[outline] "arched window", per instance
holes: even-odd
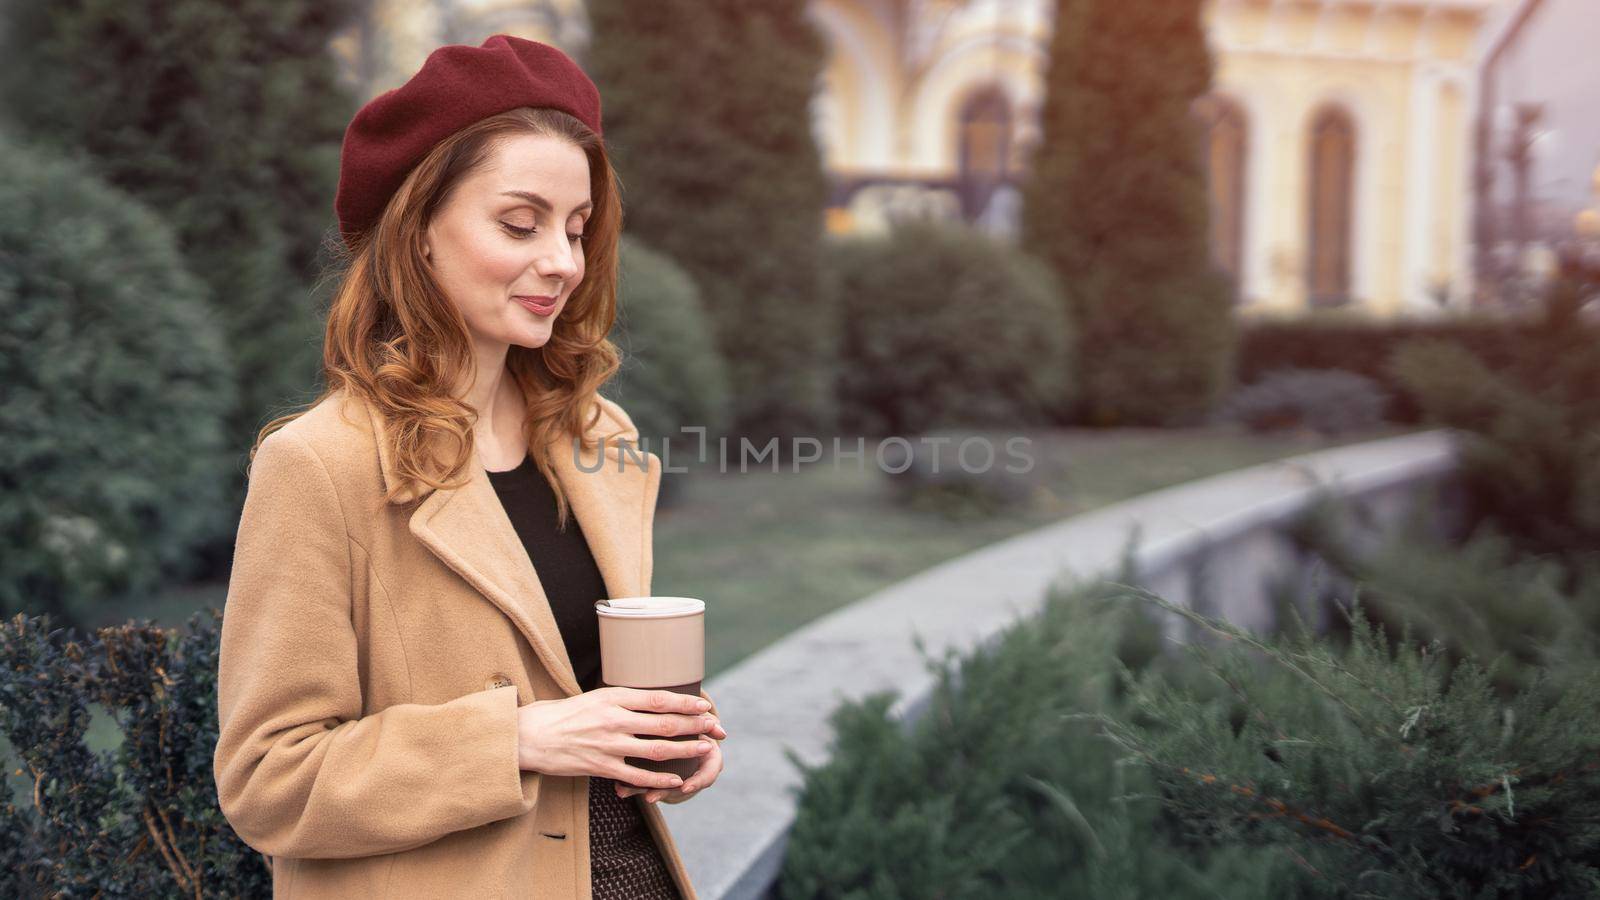
[[[962,218],[969,222],[979,221],[988,209],[998,187],[1009,181],[1011,171],[1013,115],[1009,101],[999,86],[991,84],[976,90],[965,98],[958,111],[958,192]]]
[[[1356,144],[1356,130],[1352,117],[1342,109],[1330,106],[1319,111],[1313,119],[1310,130],[1309,213],[1307,284],[1310,303],[1321,307],[1349,303],[1351,291],[1354,180]]]
[[[1202,148],[1208,174],[1210,218],[1210,246],[1215,264],[1233,278],[1237,297],[1243,274],[1245,200],[1245,176],[1249,147],[1247,122],[1244,111],[1236,102],[1220,95],[1209,95],[1196,100],[1195,111],[1202,125]]]
[[[1009,162],[1011,157],[1012,113],[1007,98],[998,87],[991,85],[975,92],[964,101],[958,115],[958,151],[959,169],[963,181],[986,181],[992,184],[1009,176]]]

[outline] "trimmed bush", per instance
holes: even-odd
[[[1483,317],[1464,317],[1422,321],[1408,320],[1384,321],[1314,313],[1290,321],[1264,320],[1243,324],[1234,370],[1239,383],[1259,382],[1267,373],[1286,368],[1336,369],[1360,374],[1376,381],[1393,399],[1387,414],[1392,421],[1417,424],[1425,418],[1408,376],[1402,379],[1391,366],[1397,349],[1415,339],[1433,339],[1460,347],[1489,371],[1497,372],[1564,359],[1571,363],[1585,356],[1600,357],[1600,327],[1577,318],[1561,324],[1532,320],[1506,320]],[[1571,379],[1564,392],[1600,395],[1596,382],[1578,370],[1562,377],[1560,366],[1548,367],[1550,376]],[[1449,372],[1434,373],[1448,385]]]
[[[94,607],[187,573],[195,543],[231,528],[227,492],[235,456],[225,450],[223,421],[234,403],[234,374],[220,328],[209,311],[204,286],[186,271],[167,225],[131,198],[80,168],[9,143],[0,143],[0,247],[0,382],[6,386],[0,405],[0,543],[7,548],[0,580],[0,612],[49,612],[66,621],[88,622]]]
[[[1070,362],[1074,348],[1059,286],[1046,265],[965,226],[916,222],[899,225],[886,237],[832,237],[824,279],[840,326],[840,366],[837,383],[841,427],[846,433],[908,435],[935,428],[1031,425],[1056,421],[1071,402]]]
[[[1374,380],[1352,372],[1337,370],[1286,368],[1270,372],[1259,381],[1236,390],[1216,412],[1219,421],[1239,424],[1258,432],[1307,429],[1327,436],[1373,428],[1383,423],[1388,398]]]
[[[0,731],[12,747],[6,770],[21,770],[20,800],[7,790],[0,803],[0,897],[169,897],[192,896],[262,897],[271,895],[270,872],[263,857],[238,839],[218,807],[211,762],[217,736],[215,677],[221,612],[213,609],[195,614],[182,631],[169,631],[141,621],[99,630],[92,638],[52,627],[48,617],[17,617],[0,626]],[[112,719],[118,740],[111,749],[94,749],[86,739],[96,710]]]
[[[705,427],[708,441],[731,426],[731,394],[726,365],[717,348],[714,334],[693,279],[670,259],[626,235],[622,238],[618,322],[611,337],[623,351],[622,368],[608,385],[607,393],[628,410],[649,450],[661,457],[665,438],[679,460],[663,459],[676,469],[692,461],[700,446],[697,434],[679,432],[682,427]],[[678,480],[664,473],[660,503],[669,503]]]
[[[79,154],[95,173],[163,215],[191,272],[203,282],[240,373],[248,371],[228,420],[230,447],[248,447],[267,418],[314,395],[320,377],[321,307],[332,284],[310,287],[323,265],[322,242],[334,224],[331,202],[337,185],[341,138],[358,104],[343,84],[330,43],[365,7],[357,0],[124,0],[112,3],[76,2],[9,3],[0,8],[0,104],[30,141],[61,154]],[[226,523],[211,539],[216,575],[226,571],[236,523]],[[244,498],[243,472],[229,479],[235,510]]]

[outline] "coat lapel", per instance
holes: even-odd
[[[466,485],[452,489],[421,488],[395,499],[399,504],[423,498],[409,518],[409,530],[421,543],[513,621],[557,683],[570,697],[582,692],[540,579],[484,468],[474,458]],[[578,451],[572,439],[557,439],[549,447],[556,478],[582,530],[610,597],[634,596],[640,593],[645,534],[644,500],[653,462],[642,467],[636,454],[626,453],[614,436],[603,445],[604,463],[599,462],[602,447]],[[367,411],[376,438],[385,491],[396,481],[382,415],[368,404]]]

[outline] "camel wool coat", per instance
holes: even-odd
[[[516,898],[591,900],[587,777],[565,777],[518,769],[518,706],[577,695],[581,691],[540,581],[481,464],[459,489],[416,488],[387,505],[381,498],[395,477],[380,415],[360,398],[341,389],[263,441],[252,464],[225,604],[218,671],[219,736],[213,762],[220,809],[243,841],[269,858],[275,898]],[[635,450],[637,431],[620,406],[603,398],[595,435],[608,435],[602,465],[594,448],[575,457],[572,440],[557,441],[552,463],[612,598],[650,594],[653,515],[662,471],[659,457]],[[696,896],[658,807],[635,798],[683,896]]]

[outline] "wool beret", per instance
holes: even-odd
[[[434,49],[418,72],[398,88],[383,93],[363,106],[348,125],[343,140],[335,208],[346,246],[378,221],[388,201],[412,169],[438,142],[478,120],[518,107],[550,107],[567,112],[601,135],[600,95],[596,86],[568,55],[549,45],[505,34],[494,34],[477,47],[457,43]]]

